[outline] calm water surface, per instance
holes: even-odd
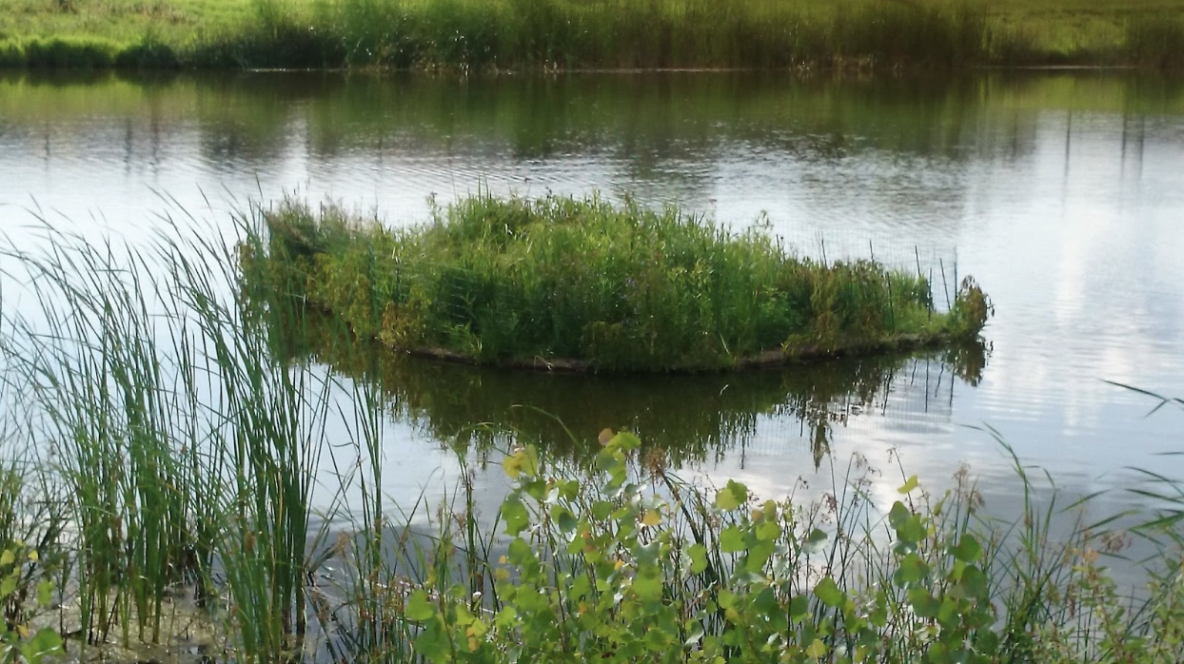
[[[1112,488],[1108,508],[1125,505],[1133,465],[1184,477],[1184,462],[1161,454],[1184,450],[1184,412],[1142,417],[1155,403],[1105,382],[1116,381],[1178,397],[1184,390],[1184,81],[1099,73],[983,74],[954,81],[906,78],[864,80],[723,74],[608,75],[470,80],[295,74],[146,78],[105,75],[71,78],[0,74],[0,223],[13,243],[28,242],[37,215],[97,239],[108,234],[146,243],[167,216],[183,226],[196,222],[229,231],[231,211],[293,193],[314,202],[331,198],[397,225],[424,220],[431,204],[475,192],[631,195],[650,205],[675,203],[740,227],[758,222],[812,256],[868,256],[933,272],[938,287],[972,273],[992,296],[998,311],[986,331],[987,357],[910,356],[797,367],[787,371],[698,377],[590,378],[525,374],[385,360],[377,369],[311,346],[301,351],[335,372],[380,380],[389,397],[392,418],[385,436],[391,494],[409,500],[424,486],[450,486],[460,471],[448,447],[460,439],[479,452],[509,445],[513,436],[466,429],[476,421],[515,426],[574,458],[588,452],[528,405],[554,413],[587,442],[603,427],[632,427],[691,473],[742,479],[764,494],[786,493],[799,477],[824,486],[855,452],[886,471],[874,490],[890,501],[900,480],[888,450],[898,449],[905,468],[933,486],[944,485],[963,461],[980,480],[989,504],[1013,506],[1019,492],[1010,460],[990,435],[967,426],[989,424],[1001,433],[1026,463],[1043,465],[1072,494]],[[505,488],[498,470],[478,473],[478,487],[492,504]]]

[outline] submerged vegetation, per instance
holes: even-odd
[[[911,2],[787,0],[276,0],[161,0],[151,3],[104,2],[99,0],[10,0],[0,21],[0,65],[67,67],[348,67],[369,66],[467,71],[575,68],[779,68],[817,65],[861,68],[912,65],[944,67],[989,64],[1130,64],[1152,67],[1177,67],[1184,63],[1184,7],[1176,0],[1102,3],[1068,0],[985,2],[978,0],[919,0]]]
[[[283,289],[344,319],[362,339],[373,338],[395,350],[468,361],[579,371],[690,371],[778,364],[797,359],[976,340],[992,310],[989,301],[970,276],[964,279],[945,313],[936,311],[931,284],[923,274],[889,270],[870,260],[831,262],[798,257],[760,229],[738,234],[670,207],[658,213],[628,201],[618,207],[595,197],[579,200],[552,196],[534,200],[477,195],[435,211],[431,223],[394,231],[353,218],[333,206],[316,211],[291,200],[265,215],[271,238],[267,246],[246,246],[246,279],[282,279]]]
[[[1014,524],[991,520],[965,471],[948,492],[927,492],[916,476],[888,480],[857,457],[829,492],[759,497],[737,481],[713,489],[680,479],[659,450],[642,453],[636,435],[602,431],[592,467],[571,465],[520,438],[500,464],[513,483],[493,515],[483,515],[467,472],[450,503],[394,504],[383,492],[382,408],[370,381],[341,384],[313,364],[282,361],[267,330],[277,316],[306,313],[299,298],[278,297],[238,271],[241,258],[219,238],[162,241],[149,251],[126,251],[50,232],[43,249],[5,250],[5,297],[25,288],[33,304],[5,310],[0,336],[4,380],[0,536],[4,615],[0,637],[36,661],[63,636],[71,654],[112,644],[200,646],[203,656],[225,661],[504,662],[530,661],[797,662],[1172,662],[1184,633],[1184,578],[1180,569],[1179,486],[1140,487],[1166,507],[1135,532],[1160,542],[1150,587],[1135,601],[1120,592],[1102,563],[1126,541],[1112,517],[1082,522],[1059,535],[1056,527],[1077,518],[1081,505],[1040,504],[1026,468],[1015,462],[1026,498]],[[590,211],[591,203],[510,203],[508,211],[569,204]],[[249,233],[242,245],[249,252],[263,241]]]

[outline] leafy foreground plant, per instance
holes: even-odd
[[[504,469],[516,482],[500,511],[510,542],[495,567],[494,600],[484,600],[467,586],[428,582],[404,593],[392,621],[405,629],[403,649],[368,653],[370,660],[450,662],[573,661],[650,662],[926,662],[1162,661],[1177,649],[1183,624],[1184,574],[1177,565],[1141,612],[1123,612],[1124,601],[1097,563],[1099,539],[1082,526],[1061,545],[1047,539],[1047,523],[1037,514],[1026,514],[1017,539],[975,515],[980,499],[961,473],[959,485],[934,502],[909,498],[919,493],[916,476],[907,479],[886,517],[877,517],[859,480],[810,509],[775,501],[758,502],[742,484],[730,482],[712,497],[672,478],[659,466],[641,472],[629,459],[640,443],[632,434],[605,432],[594,485],[546,473],[534,448],[523,448],[504,459]],[[1024,548],[1038,546],[1049,556],[1026,557]],[[1039,610],[1028,610],[1016,597],[1039,604]]]
[[[0,662],[25,662],[29,664],[37,664],[52,655],[61,654],[63,642],[61,636],[51,627],[41,627],[35,630],[27,622],[15,620],[12,614],[14,608],[23,613],[26,595],[31,589],[27,567],[36,567],[40,560],[37,549],[28,547],[21,543],[16,543],[0,552],[0,605],[5,606],[5,617],[0,623]],[[43,578],[36,586],[36,604],[43,609],[51,604],[54,588],[52,582]]]
[[[461,360],[575,370],[642,371],[704,370],[784,363],[788,360],[976,339],[992,311],[989,300],[969,276],[946,313],[935,312],[930,283],[923,276],[888,270],[873,261],[827,262],[794,256],[773,238],[754,230],[736,236],[706,220],[682,214],[672,207],[656,213],[629,201],[618,207],[596,198],[498,199],[482,194],[435,211],[432,223],[403,230],[387,230],[328,207],[316,214],[306,206],[289,200],[263,218],[271,232],[267,248],[254,238],[245,250],[244,280],[255,285],[281,272],[298,285],[296,294],[344,319],[361,337],[375,338],[393,349]]]

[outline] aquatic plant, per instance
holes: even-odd
[[[293,371],[275,361],[265,335],[251,326],[240,303],[227,296],[234,262],[230,244],[194,238],[163,237],[152,252],[93,245],[47,228],[49,249],[4,252],[28,275],[40,310],[30,317],[7,311],[2,349],[7,385],[20,385],[8,403],[22,414],[20,435],[49,452],[37,464],[47,486],[62,486],[61,499],[78,541],[68,544],[50,539],[49,545],[69,546],[72,575],[64,575],[64,586],[79,595],[78,631],[85,643],[163,643],[176,637],[168,621],[178,588],[195,588],[195,601],[213,611],[208,621],[228,621],[238,660],[269,661],[290,649],[307,624],[305,585],[318,562],[309,549],[324,530],[315,526],[309,497],[325,443],[324,425],[329,383],[309,371]],[[217,613],[222,598],[229,598],[229,614]]]
[[[758,229],[736,234],[707,220],[686,215],[671,207],[655,213],[629,200],[619,207],[595,197],[579,200],[552,196],[535,200],[477,195],[436,211],[431,223],[395,232],[355,219],[330,206],[317,213],[292,200],[265,214],[271,242],[247,247],[244,278],[287,270],[300,296],[342,318],[361,338],[375,338],[394,349],[474,361],[577,370],[632,371],[700,370],[777,363],[790,359],[976,339],[990,313],[990,303],[972,280],[965,281],[949,313],[936,312],[929,282],[921,275],[888,270],[869,260],[829,262],[800,257]]]

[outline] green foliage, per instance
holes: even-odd
[[[19,45],[24,58],[22,64],[30,67],[47,68],[61,68],[82,69],[111,67],[115,61],[118,45],[107,40],[91,38],[53,37],[51,38],[35,38],[24,40]]]
[[[15,39],[101,40],[118,46],[104,62],[121,67],[343,67],[387,67],[458,72],[570,68],[778,68],[812,66],[859,69],[916,66],[949,68],[985,64],[1132,64],[1150,67],[1178,67],[1180,7],[1176,0],[1096,3],[1066,0],[1020,3],[1013,0],[917,0],[908,2],[783,0],[349,0],[172,0],[166,3],[73,2],[69,12],[42,0],[7,0],[16,6],[0,22],[0,31]],[[31,64],[22,51],[9,51],[22,58],[15,62],[0,58],[0,64]],[[97,63],[84,57],[71,66],[93,66]]]
[[[948,338],[975,339],[985,322],[988,304],[979,289],[963,289],[973,302],[956,301],[952,315],[935,314],[927,281],[868,261],[826,263],[798,257],[758,230],[735,234],[704,219],[687,216],[671,207],[657,213],[629,201],[618,207],[596,198],[497,199],[480,194],[436,212],[432,223],[397,232],[350,219],[332,207],[315,217],[306,207],[290,201],[265,217],[272,234],[268,248],[252,247],[250,257],[266,261],[248,269],[247,274],[285,269],[304,285],[296,290],[312,303],[340,316],[360,337],[377,339],[396,349],[446,353],[481,362],[577,361],[602,371],[717,369],[753,361],[761,353],[773,351],[772,359],[906,344],[924,344]]]
[[[440,506],[390,506],[383,497],[382,412],[372,389],[362,386],[340,403],[330,398],[331,385],[304,366],[276,360],[259,309],[291,306],[290,287],[311,293],[324,285],[291,277],[289,262],[316,263],[319,246],[352,251],[359,236],[385,253],[403,240],[346,220],[324,227],[307,216],[286,235],[272,235],[273,251],[288,251],[283,266],[261,260],[260,236],[250,235],[238,254],[213,239],[158,246],[157,261],[50,232],[51,252],[4,253],[29,274],[49,332],[20,317],[6,318],[0,341],[5,389],[15,388],[22,437],[34,451],[54,445],[50,458],[6,463],[0,474],[0,644],[13,661],[35,661],[61,644],[53,630],[32,630],[31,608],[51,600],[56,586],[70,589],[82,611],[81,638],[99,643],[120,630],[125,643],[162,641],[163,597],[177,586],[196,587],[211,609],[206,619],[230,632],[224,646],[236,662],[295,660],[307,634],[321,634],[335,661],[502,662],[529,661],[850,662],[1172,661],[1184,633],[1179,510],[1146,527],[1168,537],[1160,559],[1171,561],[1141,608],[1121,597],[1098,561],[1123,541],[1104,521],[1079,526],[1061,543],[1050,538],[1050,524],[1073,518],[1073,511],[1034,505],[1026,469],[1015,462],[1025,495],[1023,518],[1007,527],[979,517],[981,498],[961,473],[954,488],[932,500],[920,478],[901,476],[898,499],[883,505],[862,460],[815,503],[766,500],[737,480],[713,490],[680,481],[632,433],[603,431],[590,469],[564,467],[551,453],[527,445],[507,452],[500,466],[513,484],[498,513],[503,537],[479,531],[472,478],[462,464],[462,499]],[[513,246],[540,226],[537,210],[601,211],[591,202],[550,201],[476,207],[496,223],[440,224],[431,242]],[[352,527],[331,545],[313,524],[311,492],[323,452],[353,451],[331,469],[341,485],[322,521],[344,515]],[[698,241],[726,256],[737,249],[710,244],[716,236],[695,225],[690,236],[665,237],[670,254]],[[579,223],[619,231],[635,218],[606,210]],[[335,404],[354,426],[331,445],[324,431]],[[328,558],[340,561],[330,594],[308,583],[330,574]],[[988,301],[970,299],[963,316],[977,321]],[[584,249],[613,255],[610,234]],[[819,299],[839,301],[859,296],[829,287]],[[363,504],[335,511],[355,487]],[[678,228],[682,220],[654,214],[658,228]],[[464,281],[464,272],[440,270],[446,280]],[[76,534],[63,543],[65,513]],[[343,276],[331,288],[353,292]]]
[[[734,480],[713,494],[674,479],[659,468],[647,472],[633,463],[641,442],[634,435],[604,431],[593,477],[577,482],[545,468],[539,452],[528,445],[507,455],[502,466],[514,484],[500,511],[508,543],[493,568],[493,600],[475,604],[470,587],[450,586],[434,577],[408,591],[401,615],[415,626],[401,652],[428,662],[569,661],[573,661],[748,662],[870,662],[1169,661],[1179,646],[1184,618],[1180,569],[1173,570],[1162,587],[1154,587],[1146,622],[1137,624],[1098,561],[1097,540],[1082,529],[1071,535],[1068,550],[1030,537],[1048,534],[1033,520],[1005,529],[976,518],[980,498],[964,480],[936,501],[916,503],[906,496],[921,489],[917,477],[909,477],[886,515],[878,516],[856,477],[843,493],[810,507],[760,499]],[[1078,551],[1080,561],[1061,577],[1047,577],[1040,562],[1024,558],[1038,546],[1054,558],[1064,551]],[[1014,578],[1028,598],[1049,611],[1029,614],[1007,581]]]
[[[53,661],[51,656],[63,653],[63,639],[52,627],[43,627],[34,631],[27,623],[16,620],[8,613],[0,623],[0,662],[21,662],[25,664],[39,664],[43,661]],[[39,563],[40,558],[37,550],[28,548],[23,543],[17,542],[0,552],[0,603],[10,610],[14,602],[23,604],[30,591],[35,592],[35,603],[41,607],[46,607],[51,603],[54,589],[51,581],[43,580],[33,589],[29,588],[29,576],[27,568],[35,568]]]

